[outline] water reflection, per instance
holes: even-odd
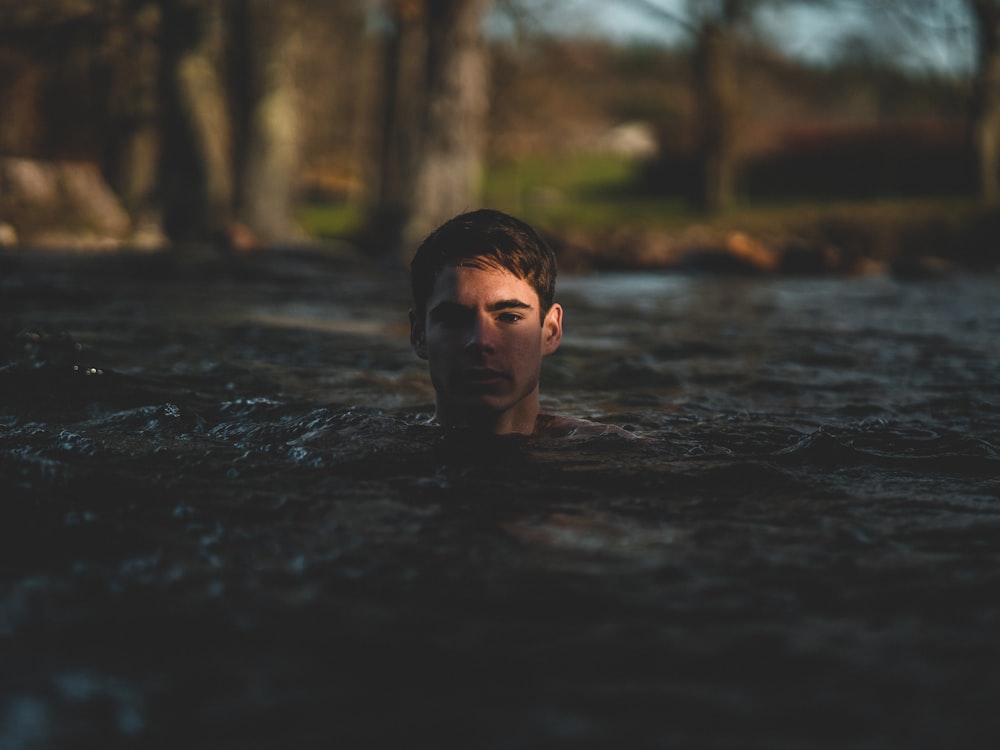
[[[888,279],[718,279],[621,274],[560,279],[568,329],[563,349],[544,363],[544,408],[629,425],[647,440],[546,441],[517,437],[474,440],[425,425],[434,395],[406,337],[406,281],[369,269],[323,265],[285,276],[262,266],[165,277],[132,265],[24,266],[0,280],[4,354],[0,378],[0,631],[10,644],[0,675],[0,745],[14,747],[145,744],[264,747],[294,739],[303,744],[406,744],[416,730],[467,746],[557,747],[568,735],[589,746],[861,745],[933,748],[960,728],[959,746],[978,746],[997,729],[995,716],[1000,530],[1000,318],[996,279],[967,277],[911,286]]]

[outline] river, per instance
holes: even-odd
[[[425,425],[433,400],[424,365],[407,345],[407,280],[401,272],[330,255],[291,250],[249,257],[0,255],[0,728],[3,749],[66,748],[460,747],[465,748],[995,748],[1000,732],[1000,276],[960,275],[914,283],[887,278],[730,278],[662,273],[563,276],[556,293],[566,310],[564,345],[544,363],[544,409],[619,424],[646,439],[540,440],[520,437],[471,440]]]

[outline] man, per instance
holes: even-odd
[[[542,358],[556,351],[562,338],[563,307],[554,302],[556,265],[554,253],[529,225],[500,211],[483,209],[456,216],[429,235],[420,246],[410,266],[415,308],[410,311],[410,341],[417,355],[428,362],[431,380],[436,393],[436,421],[444,426],[482,433],[563,436],[618,434],[631,437],[630,433],[615,427],[540,413],[539,382]]]

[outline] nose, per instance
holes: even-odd
[[[495,347],[495,333],[493,323],[490,316],[480,314],[475,317],[470,326],[466,345],[467,348],[485,351],[493,351]]]

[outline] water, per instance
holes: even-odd
[[[0,748],[164,747],[763,748],[993,748],[1000,737],[1000,278],[966,276],[915,284],[887,279],[734,279],[625,274],[562,278],[558,296],[568,311],[564,345],[545,365],[542,403],[547,410],[623,424],[646,440],[540,441],[518,438],[468,441],[423,425],[434,396],[407,342],[405,278],[393,271],[293,252],[226,263],[206,258],[7,256],[0,258],[0,718]]]

